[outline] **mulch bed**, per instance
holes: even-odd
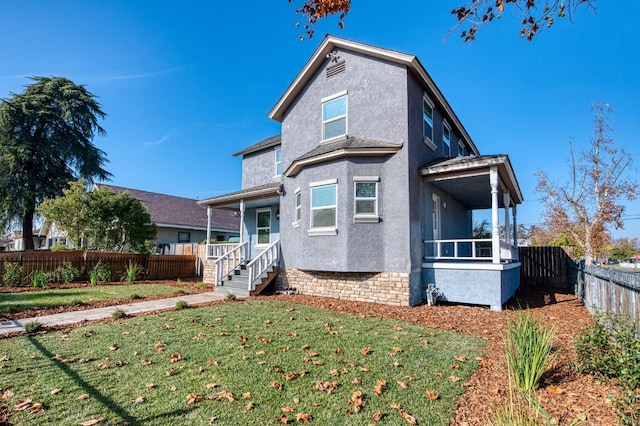
[[[465,426],[486,425],[488,416],[498,408],[509,403],[508,377],[506,370],[504,336],[506,329],[506,316],[521,308],[528,309],[534,318],[549,327],[555,327],[555,362],[550,370],[544,375],[536,396],[544,410],[551,416],[550,424],[561,424],[618,425],[619,420],[611,399],[619,394],[613,384],[597,380],[590,376],[577,373],[573,367],[576,358],[574,345],[582,329],[592,321],[591,316],[578,299],[572,295],[559,293],[551,289],[536,289],[527,291],[520,290],[504,312],[494,312],[482,307],[451,305],[421,306],[410,308],[299,295],[283,295],[257,296],[258,299],[275,300],[308,305],[321,309],[419,324],[427,327],[458,332],[485,339],[487,343],[480,366],[465,385],[466,390],[457,403],[456,412],[451,424]],[[0,406],[0,426],[6,412]],[[213,305],[225,302],[214,302],[206,305]]]

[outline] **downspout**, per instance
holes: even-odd
[[[240,225],[239,244],[241,245],[243,244],[244,234],[243,229],[244,231],[244,218],[245,206],[244,201],[242,198],[240,201]],[[242,254],[245,259],[247,258],[247,253]]]
[[[211,206],[207,206],[207,227],[206,246],[206,250],[205,259],[209,257],[210,250],[211,230],[211,217],[212,211]]]
[[[498,170],[495,166],[490,168],[490,181],[491,189],[492,211],[492,263],[496,264],[500,264],[500,253],[499,230],[499,225],[498,180]]]

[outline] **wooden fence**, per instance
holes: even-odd
[[[596,311],[609,312],[620,315],[629,316],[636,320],[640,320],[640,273],[622,271],[611,268],[603,268],[596,266],[585,266],[581,264],[574,264],[572,268],[572,280],[575,286],[576,295],[582,299],[584,304],[592,313]]]
[[[51,252],[35,251],[30,252],[0,253],[0,282],[4,274],[6,262],[18,263],[23,269],[25,279],[35,271],[52,272],[68,263],[81,272],[80,281],[87,281],[89,271],[99,262],[109,266],[111,274],[111,281],[119,281],[125,272],[125,267],[131,262],[141,265],[144,269],[144,278],[152,280],[187,278],[196,277],[196,255],[155,255],[145,256],[128,253],[117,253],[95,252],[69,251]]]
[[[531,288],[542,287],[568,291],[572,290],[571,273],[571,265],[573,262],[570,255],[564,248],[558,247],[519,247],[519,259],[521,263],[520,276],[521,274],[521,286]]]

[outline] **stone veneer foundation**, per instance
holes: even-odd
[[[372,302],[392,305],[409,306],[410,294],[410,278],[408,273],[391,272],[367,273],[332,272],[318,271],[307,271],[291,268],[285,268],[278,273],[277,284],[277,290],[281,291],[294,289],[297,293],[309,295],[366,302]]]

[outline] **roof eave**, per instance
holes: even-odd
[[[304,167],[325,162],[351,156],[382,156],[396,153],[403,145],[399,145],[395,147],[363,148],[345,148],[308,158],[294,161],[282,174],[286,177],[292,177],[298,174]]]

